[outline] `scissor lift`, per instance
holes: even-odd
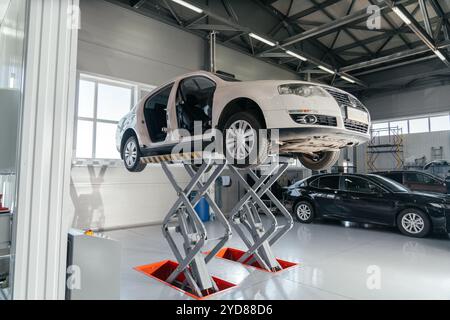
[[[291,215],[277,198],[273,194],[270,189],[273,184],[284,174],[288,167],[288,163],[282,164],[275,163],[268,168],[259,176],[250,169],[238,171],[233,165],[228,167],[234,177],[242,184],[247,192],[231,211],[230,221],[245,244],[248,250],[245,252],[229,248],[221,252],[221,257],[239,262],[248,265],[252,265],[270,272],[277,272],[282,270],[295,264],[280,260],[275,257],[272,250],[272,246],[282,238],[293,227],[293,219]],[[278,220],[262,199],[264,195],[268,196],[271,201],[282,215],[284,222],[280,225]],[[261,218],[260,211],[267,217],[268,228],[265,227]],[[252,186],[248,183],[243,174],[247,174],[254,182]],[[244,232],[248,230],[248,235]]]
[[[279,165],[273,165],[265,175],[258,176],[250,170],[239,170],[229,164],[222,158],[196,152],[188,155],[162,156],[146,157],[141,160],[146,163],[160,163],[168,179],[179,196],[170,209],[163,222],[162,231],[171,248],[178,263],[167,261],[137,268],[138,270],[169,284],[197,298],[202,298],[235,285],[210,275],[207,265],[214,256],[235,260],[245,264],[257,266],[271,272],[279,271],[287,266],[278,261],[272,253],[271,246],[275,243],[292,228],[293,220],[289,213],[275,196],[270,192],[270,188],[287,169],[287,164]],[[208,193],[225,168],[229,169],[234,177],[246,188],[247,194],[237,203],[228,220]],[[214,239],[208,238],[206,227],[197,214],[194,208],[204,196],[224,231],[223,235]],[[249,250],[239,255],[239,259],[233,259],[223,254],[237,249],[223,248],[232,235],[230,221]],[[181,160],[185,169],[191,178],[190,182],[183,188],[176,181],[169,167],[169,162]],[[276,218],[260,198],[266,194],[277,207],[287,222],[279,226]],[[266,230],[258,212],[257,208],[261,209],[269,219],[270,227]],[[186,161],[201,158],[203,162],[198,170],[194,170]],[[207,242],[217,242],[211,251],[203,254],[203,250]],[[175,234],[181,235],[183,249],[180,249],[175,240]],[[251,187],[242,174],[247,174],[256,181]],[[250,237],[246,235],[242,226],[248,230]],[[195,197],[191,198],[191,192],[197,191]]]

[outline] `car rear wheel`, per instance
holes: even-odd
[[[413,237],[422,238],[428,235],[431,228],[431,224],[428,216],[421,211],[416,209],[406,209],[400,213],[397,219],[397,225],[400,231],[405,235]]]
[[[306,201],[300,201],[295,205],[294,209],[294,213],[298,221],[302,223],[308,224],[313,222],[314,218],[314,209],[311,203],[310,203]]]
[[[326,170],[332,167],[339,159],[340,151],[326,151],[317,153],[313,155],[305,154],[301,153],[297,154],[297,157],[304,167],[311,170],[316,171]]]
[[[268,156],[269,144],[268,138],[266,133],[260,132],[265,127],[257,115],[248,111],[244,111],[233,114],[226,122],[222,130],[224,137],[224,152],[229,162],[234,166],[240,168],[254,167],[264,163]]]
[[[140,172],[144,170],[147,164],[141,162],[141,154],[136,136],[130,136],[125,143],[122,152],[122,157],[125,166],[128,171],[133,172]]]

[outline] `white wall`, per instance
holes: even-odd
[[[79,32],[78,71],[92,73],[152,85],[158,85],[176,76],[192,71],[203,69],[207,63],[207,43],[204,39],[123,8],[101,0],[81,0],[81,28]],[[160,223],[170,206],[175,201],[176,197],[161,168],[153,166],[138,174],[128,173],[124,168],[110,167],[103,172],[101,168],[73,167],[72,174],[71,193],[74,217],[73,226],[79,228],[94,228],[105,229],[147,224]],[[238,78],[246,80],[279,78],[284,79],[293,79],[297,75],[219,45],[217,51],[217,61],[218,69],[235,74]],[[176,178],[184,185],[188,180],[182,168],[175,168]]]
[[[152,165],[147,167],[145,171],[140,173],[130,173],[123,167],[72,167],[71,196],[74,205],[74,212],[73,227],[82,229],[89,228],[99,229],[160,223],[176,198],[175,192],[159,166]],[[180,184],[184,186],[189,181],[182,167],[171,167]]]
[[[432,160],[431,153],[431,147],[443,147],[443,159],[450,159],[450,131],[444,131],[440,132],[420,133],[403,135],[403,140],[404,160],[412,159],[411,160],[420,158],[425,156],[428,162]],[[390,170],[395,169],[395,161],[392,154],[379,154],[378,158],[375,163],[377,169],[382,170]],[[357,155],[358,159],[358,172],[366,172],[366,152],[367,148],[365,145],[358,147]],[[380,143],[387,143],[387,137],[382,137]]]

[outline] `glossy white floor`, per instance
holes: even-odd
[[[345,227],[338,223],[321,223],[309,225],[295,224],[293,229],[273,248],[278,258],[301,264],[278,274],[272,274],[245,267],[239,264],[216,258],[209,264],[209,269],[212,274],[239,285],[211,299],[400,299],[450,299],[450,240],[444,237],[435,237],[424,239],[417,239],[405,237],[394,230],[378,228]],[[160,226],[114,231],[107,234],[123,243],[123,254],[121,292],[121,299],[191,299],[184,294],[134,270],[133,267],[174,258],[166,242],[161,233]],[[243,244],[235,234],[228,246],[239,248],[245,248]],[[219,231],[215,223],[207,223],[211,238]]]

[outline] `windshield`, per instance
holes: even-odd
[[[216,73],[215,75],[221,79],[228,82],[241,82],[241,81],[234,78],[234,76],[230,75],[220,74],[222,73]]]
[[[388,189],[393,192],[397,192],[406,193],[410,192],[410,190],[401,184],[395,181],[385,177],[376,175],[369,175],[372,179],[381,184]]]

